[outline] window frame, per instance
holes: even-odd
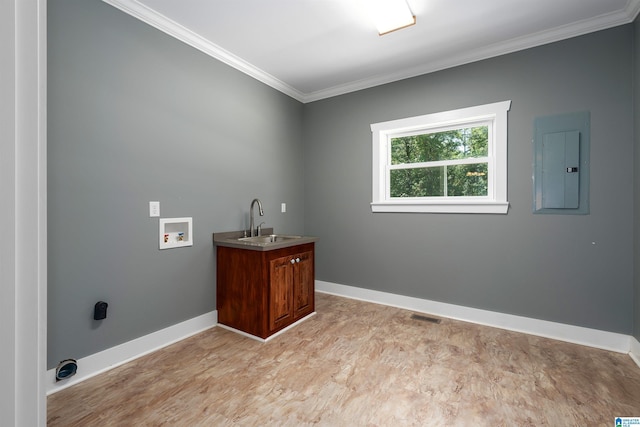
[[[507,214],[509,205],[507,198],[507,113],[511,105],[511,100],[418,116],[371,124],[373,150],[372,151],[372,212],[462,213],[476,213]],[[489,170],[487,196],[443,196],[408,198],[390,198],[390,170],[391,166],[390,151],[391,138],[411,134],[430,133],[473,126],[485,122],[489,127],[487,162]]]

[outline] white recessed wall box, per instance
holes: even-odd
[[[190,246],[193,246],[192,217],[186,217],[184,218],[161,218],[159,221],[159,249],[166,249]]]

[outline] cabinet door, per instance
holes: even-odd
[[[314,310],[314,265],[313,252],[306,252],[296,255],[296,261],[294,270],[293,289],[293,309],[295,318],[301,317],[310,313]]]
[[[269,322],[270,330],[274,330],[292,322],[293,318],[293,297],[294,263],[291,263],[292,256],[278,258],[270,261],[269,312]]]

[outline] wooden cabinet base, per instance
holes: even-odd
[[[314,312],[314,242],[270,251],[257,251],[221,246],[217,246],[217,293],[218,323],[233,329],[255,337],[265,339],[295,323]]]
[[[217,326],[222,328],[244,336],[261,342],[267,342],[285,332],[290,329],[295,327],[299,324],[314,316],[316,313],[315,311],[298,320],[286,327],[280,330],[265,338],[259,337],[234,328],[219,322]]]

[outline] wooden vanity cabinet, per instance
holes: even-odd
[[[270,251],[259,251],[221,246],[217,246],[217,299],[218,321],[220,323],[261,338],[265,338],[314,312],[314,242]]]

